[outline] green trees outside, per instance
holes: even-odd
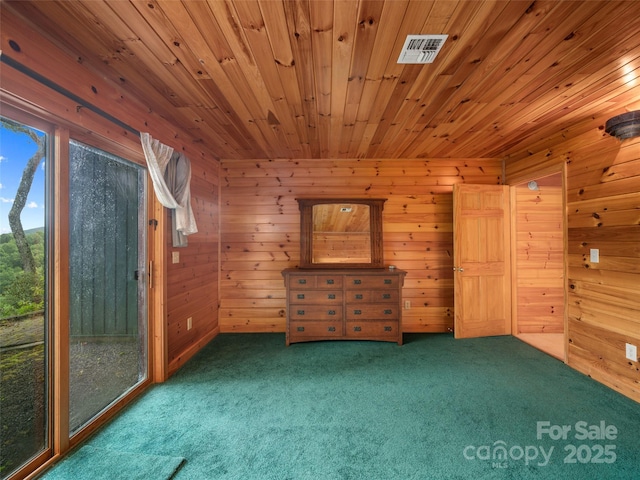
[[[14,238],[12,234],[0,234],[0,318],[4,318],[42,310],[44,306],[44,288],[45,238],[43,228],[38,230],[26,233],[26,239],[35,261],[36,269],[34,273],[25,271],[22,259]]]
[[[19,184],[8,215],[9,224],[12,234],[0,234],[0,319],[43,310],[44,306],[45,240],[43,228],[25,232],[22,225],[21,216],[27,201],[39,163],[46,157],[46,136],[31,127],[7,118],[0,117],[0,128],[25,137],[25,142],[33,143],[35,150],[26,160]]]

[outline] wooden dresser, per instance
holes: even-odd
[[[406,271],[385,269],[319,270],[286,269],[282,273],[284,277],[287,293],[287,305],[286,344],[300,342],[324,340],[371,340],[397,342],[400,346],[403,342],[401,321],[402,309],[402,287]]]

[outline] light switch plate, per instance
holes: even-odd
[[[599,249],[590,249],[590,262],[593,263],[599,263]]]
[[[179,263],[180,259],[179,261],[180,252],[179,251],[175,251],[173,252],[172,253],[172,263],[174,264]]]
[[[632,344],[627,343],[625,344],[626,350],[626,358],[633,361],[638,361],[637,347],[636,346]]]

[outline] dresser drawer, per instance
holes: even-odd
[[[399,309],[396,303],[388,305],[382,304],[369,304],[357,305],[349,304],[346,309],[346,320],[374,320],[378,319],[383,320],[387,319],[392,320],[397,320],[399,317]]]
[[[398,321],[389,321],[385,322],[381,321],[364,321],[360,322],[346,321],[346,336],[355,338],[360,337],[398,337]]]
[[[291,274],[289,277],[289,288],[297,290],[304,289],[342,289],[343,285],[343,275],[319,274]]]
[[[286,343],[305,342],[328,340],[361,340],[395,342],[402,345],[402,294],[401,290],[406,272],[381,269],[327,269],[318,267],[317,269],[285,269],[283,273],[286,290]]]
[[[289,313],[289,317],[291,320],[312,321],[317,320],[342,321],[343,317],[343,311],[341,303],[340,305],[331,306],[323,305],[294,305],[290,307]]]
[[[346,299],[348,304],[375,303],[387,303],[398,304],[399,300],[399,293],[397,290],[383,291],[348,290]]]
[[[371,290],[376,289],[386,289],[393,288],[397,289],[399,285],[399,281],[397,275],[347,275],[345,278],[345,286],[348,290],[359,289],[367,289]]]
[[[337,322],[299,321],[291,321],[289,328],[289,335],[295,337],[339,337],[343,336],[343,325],[342,321]]]
[[[343,300],[343,294],[342,290],[338,291],[330,290],[298,290],[289,292],[289,300],[290,304],[307,304],[330,305],[339,305],[341,307]]]

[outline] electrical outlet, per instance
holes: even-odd
[[[174,264],[179,263],[180,259],[180,253],[179,251],[176,251],[172,252],[172,263]]]
[[[404,308],[407,309],[407,310],[411,308],[411,304],[410,300],[405,300],[404,303]]]
[[[192,328],[192,317],[188,317],[187,320],[187,330],[191,330]]]
[[[638,361],[637,347],[636,346],[632,344],[627,343],[625,344],[626,348],[626,358],[633,361]]]
[[[599,249],[590,249],[590,262],[593,263],[599,263]]]

